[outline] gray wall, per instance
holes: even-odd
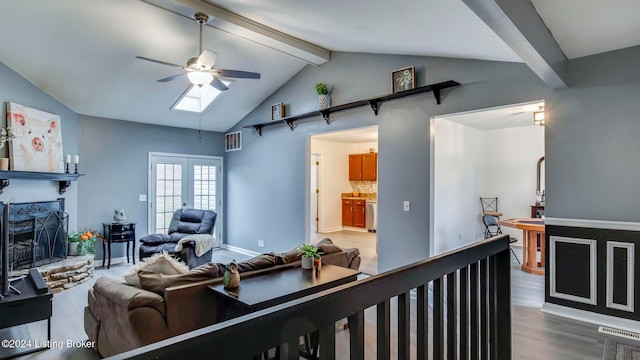
[[[0,62],[0,94],[2,127],[6,127],[6,106],[8,102],[13,102],[58,115],[61,120],[63,150],[65,154],[78,154],[78,115],[70,109]],[[1,202],[20,202],[53,200],[64,196],[66,209],[69,214],[69,228],[74,229],[76,225],[77,215],[78,182],[73,182],[63,196],[58,193],[58,183],[53,181],[31,180],[25,180],[13,179],[0,197]],[[0,151],[3,157],[8,157],[9,142]]]
[[[640,191],[637,186],[640,175],[640,69],[640,46],[574,60],[569,63],[570,88],[552,94],[546,104],[547,117],[546,121],[546,215],[550,217],[620,221],[640,221]]]
[[[147,210],[148,202],[139,202],[139,194],[147,194],[148,172],[148,152],[159,152],[219,156],[224,156],[224,133],[202,131],[202,140],[199,141],[197,130],[158,126],[79,115],[79,151],[81,160],[80,172],[85,174],[79,183],[79,207],[78,224],[80,229],[85,228],[99,229],[102,233],[102,222],[112,222],[114,208],[124,208],[128,221],[136,222],[136,234],[138,239],[147,233]],[[124,245],[117,244],[112,247],[112,259],[126,255]],[[102,258],[102,249],[98,243],[98,258]]]
[[[379,184],[378,210],[379,270],[385,270],[428,257],[429,201],[430,117],[439,115],[528,101],[543,99],[552,91],[523,64],[437,58],[347,53],[333,53],[331,61],[319,67],[308,66],[266,100],[234,128],[266,121],[270,118],[270,105],[283,101],[289,115],[317,109],[317,98],[313,84],[326,81],[331,87],[332,104],[337,105],[390,92],[390,71],[410,65],[416,65],[418,86],[449,80],[456,80],[464,85],[446,93],[442,105],[437,105],[430,93],[384,103],[377,118],[367,106],[330,115],[332,123],[328,126],[320,117],[299,123],[293,132],[286,126],[265,127],[261,138],[251,129],[243,129],[243,150],[228,154],[226,163],[227,219],[227,243],[256,251],[280,251],[292,249],[305,241],[306,197],[305,185],[308,172],[308,137],[313,134],[379,124]],[[411,200],[411,212],[404,212],[401,207],[404,200]],[[265,240],[265,250],[257,247],[257,239]]]

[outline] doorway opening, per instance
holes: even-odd
[[[480,197],[498,198],[498,211],[503,214],[499,219],[532,217],[533,206],[538,205],[538,211],[541,215],[539,198],[544,190],[544,168],[539,169],[539,161],[544,155],[544,126],[534,123],[534,113],[544,109],[544,100],[435,117],[431,120],[432,132],[431,144],[432,150],[431,173],[433,177],[431,182],[432,206],[431,231],[430,238],[432,255],[460,247],[484,239],[485,226],[482,220]],[[520,230],[502,227],[502,232],[522,241],[522,234]],[[542,173],[538,181],[537,171]]]
[[[313,244],[325,238],[330,238],[336,245],[346,248],[358,247],[362,260],[360,270],[364,273],[377,274],[377,207],[378,191],[377,180],[378,126],[368,127],[310,136],[308,156],[307,191],[308,197],[308,242]]]
[[[184,207],[206,210],[214,210],[217,214],[215,233],[217,248],[223,243],[223,205],[222,201],[223,185],[223,157],[151,152],[148,155],[149,168],[148,179],[148,225],[148,233],[166,233],[175,210]]]

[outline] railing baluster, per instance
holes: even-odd
[[[496,255],[494,255],[489,257],[488,266],[489,264],[489,290],[488,294],[489,298],[489,334],[489,347],[490,359],[494,360],[497,358],[498,340],[496,334],[496,317],[498,313],[497,311],[496,296]]]
[[[377,359],[381,360],[384,359],[390,359],[390,300],[385,300],[387,301],[377,304]]]
[[[319,329],[319,360],[335,360],[335,323],[331,323],[330,325]]]
[[[416,306],[417,310],[416,338],[417,346],[417,360],[428,360],[428,349],[429,333],[428,329],[429,323],[429,315],[428,292],[429,290],[428,283],[417,288],[417,302]]]
[[[467,299],[468,295],[467,287],[469,282],[468,271],[467,267],[463,267],[460,271],[460,278],[459,282],[460,290],[460,324],[459,331],[460,335],[459,346],[459,356],[460,360],[466,360],[468,357],[468,337],[467,335],[469,331],[470,325],[468,314],[468,303]]]
[[[446,338],[447,348],[446,352],[448,360],[453,360],[457,359],[457,337],[456,333],[457,301],[457,279],[456,272],[446,274],[447,290],[447,315],[446,313],[447,321],[447,334]]]
[[[397,298],[398,300],[398,359],[409,359],[410,349],[410,292],[400,294]]]
[[[348,317],[349,328],[350,336],[350,360],[364,360],[364,309]]]
[[[478,281],[478,262],[470,264],[470,321],[471,325],[470,330],[470,359],[478,359],[479,357],[478,347],[479,329],[479,315],[478,311],[479,307]]]
[[[480,280],[479,284],[480,290],[480,325],[479,329],[480,335],[480,359],[487,359],[488,353],[488,318],[487,307],[488,309],[487,284],[488,275],[487,272],[487,258],[480,260]]]
[[[440,278],[433,281],[433,359],[443,359],[444,337],[443,339],[444,331],[444,299],[442,279]]]
[[[493,280],[496,283],[495,288],[496,294],[495,298],[496,308],[496,326],[495,337],[499,343],[497,350],[497,360],[511,360],[511,301],[510,297],[511,291],[511,278],[510,273],[511,259],[509,250],[507,249],[495,255],[497,272]]]
[[[281,346],[280,355],[281,360],[299,360],[299,348],[300,346],[299,337],[295,338],[289,339],[289,341]]]

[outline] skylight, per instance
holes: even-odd
[[[195,112],[200,113],[206,109],[221,92],[221,91],[208,84],[207,85],[199,86],[192,85],[179,99],[171,108],[171,109]],[[220,79],[228,88],[232,81]]]

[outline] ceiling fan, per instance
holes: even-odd
[[[186,75],[192,84],[201,87],[209,84],[222,92],[229,89],[218,77],[233,78],[260,79],[260,73],[250,72],[237,70],[217,69],[213,68],[217,58],[217,54],[209,50],[202,50],[203,29],[208,20],[208,15],[201,13],[196,13],[194,16],[195,21],[200,25],[199,48],[200,55],[196,58],[191,58],[187,60],[186,66],[179,65],[163,61],[140,56],[136,56],[136,58],[165,65],[181,68],[185,71],[184,73],[157,80],[159,82],[166,82],[171,81]]]

